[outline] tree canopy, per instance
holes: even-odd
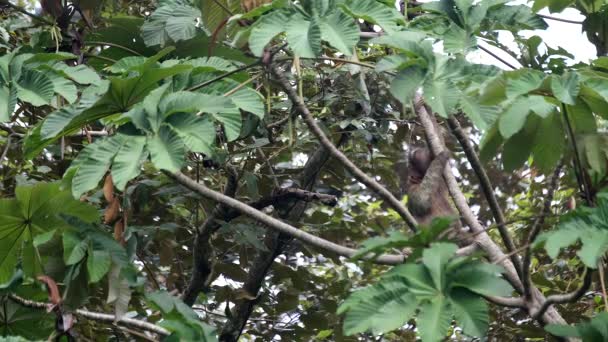
[[[182,341],[374,341],[514,340],[520,339],[608,341],[608,298],[604,276],[608,229],[608,0],[482,0],[396,1],[376,0],[156,0],[136,1],[0,0],[0,297],[0,341],[73,340]],[[424,145],[436,156],[447,150],[452,160],[442,173],[456,216],[435,217],[429,225],[416,223],[404,191],[408,152]],[[577,61],[570,41],[552,47],[539,36],[553,20],[583,32],[597,51],[595,60]],[[563,19],[563,12],[579,11],[582,21]],[[452,238],[456,233],[472,243],[460,246]]]

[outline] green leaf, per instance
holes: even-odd
[[[85,148],[78,157],[82,161],[78,164],[78,168],[72,180],[72,193],[75,198],[79,198],[84,193],[92,189],[96,188],[99,182],[103,177],[109,168],[114,157],[125,143],[125,137],[119,136],[115,136],[96,141]]]
[[[542,120],[537,131],[532,150],[535,165],[544,173],[548,173],[553,170],[559,161],[566,147],[566,140],[559,114],[556,113]]]
[[[404,105],[408,105],[413,98],[415,93],[421,86],[425,78],[425,71],[418,67],[413,66],[402,70],[392,79],[390,90],[391,94]]]
[[[10,88],[5,86],[0,86],[0,123],[8,121],[10,117],[14,110],[15,106],[17,102],[17,93],[15,87]]]
[[[210,327],[200,321],[197,314],[189,307],[176,297],[170,295],[164,291],[159,291],[151,293],[147,293],[146,297],[150,306],[160,311],[163,316],[162,326],[175,333],[180,340],[211,342],[216,342],[217,338],[214,330]]]
[[[263,119],[265,114],[265,109],[264,105],[263,98],[258,92],[253,89],[249,88],[245,88],[239,90],[233,94],[228,97],[238,108],[251,113],[257,116],[258,118]]]
[[[511,294],[513,290],[509,283],[505,280],[500,278],[501,268],[495,265],[479,263],[470,263],[458,268],[452,272],[449,277],[450,281],[450,285],[452,288],[463,287],[473,292],[481,295],[496,296],[506,296]]]
[[[317,21],[306,18],[298,13],[291,16],[286,24],[285,28],[287,39],[291,48],[297,56],[305,58],[313,58],[321,54],[321,30]]]
[[[132,70],[136,70],[141,67],[146,60],[146,57],[142,56],[128,56],[117,61],[117,62],[106,68],[109,72],[117,74],[125,73]]]
[[[223,124],[224,130],[228,141],[232,141],[236,139],[240,136],[240,132],[242,124],[241,116],[239,111],[230,111],[219,113],[211,115],[217,120]]]
[[[545,74],[539,71],[530,69],[518,69],[520,70],[509,72],[507,74],[507,78],[506,95],[510,98],[515,98],[521,95],[529,93],[530,91],[538,89],[541,85],[545,77]]]
[[[118,138],[124,140],[125,142],[120,148],[113,161],[111,173],[114,184],[119,191],[123,191],[128,181],[136,177],[140,172],[141,162],[147,158],[147,152],[144,151],[146,140],[144,136],[126,136],[123,138]]]
[[[50,79],[53,84],[54,90],[57,94],[61,95],[68,103],[72,103],[76,101],[78,96],[78,91],[76,87],[72,81],[65,78],[55,73],[50,72],[45,75]]]
[[[57,214],[69,214],[90,222],[99,218],[97,212],[94,208],[72,198],[70,192],[60,190],[58,183],[38,183],[31,186],[18,186],[15,191],[16,195],[15,199],[0,199],[0,284],[8,281],[12,276],[20,257],[28,262],[24,270],[28,276],[33,276],[42,271],[41,261],[37,248],[34,244],[36,237],[57,229],[69,227]]]
[[[290,20],[288,12],[281,10],[274,11],[263,16],[255,22],[251,29],[251,32],[249,38],[249,46],[253,54],[257,56],[261,56],[266,45],[277,35],[285,30],[285,26]]]
[[[430,107],[442,117],[447,118],[457,105],[462,95],[462,94],[458,88],[448,80],[441,80],[437,79],[433,80],[428,79],[424,85],[424,98]]]
[[[400,265],[392,269],[388,274],[388,276],[395,276],[405,280],[409,290],[411,292],[418,298],[432,298],[436,296],[438,292],[434,285],[433,280],[429,274],[428,270],[425,266],[417,264],[406,264],[404,265]]]
[[[349,335],[370,331],[375,335],[381,334],[387,332],[397,329],[405,324],[414,315],[416,308],[416,300],[414,296],[401,288],[390,289],[390,283],[388,288],[378,285],[383,291],[374,291],[378,294],[372,294],[370,297],[360,301],[346,311],[343,328],[344,334]],[[360,291],[367,291],[365,289]]]
[[[551,88],[555,97],[562,102],[570,105],[574,105],[580,90],[579,79],[578,74],[574,72],[568,72],[561,76],[553,75],[551,77]]]
[[[422,261],[427,268],[431,277],[432,277],[436,289],[443,291],[445,284],[445,277],[444,270],[446,265],[449,260],[455,253],[458,247],[456,245],[449,243],[433,243],[430,248],[424,250]]]
[[[319,24],[322,38],[339,51],[348,56],[352,55],[354,46],[359,42],[359,28],[352,17],[350,17],[340,11],[335,11],[330,15],[319,20]]]
[[[98,73],[94,70],[86,65],[80,64],[76,66],[70,66],[64,63],[57,63],[52,66],[53,70],[61,72],[63,76],[72,80],[77,83],[82,84],[100,85],[101,79]]]
[[[199,117],[193,114],[181,113],[173,115],[168,119],[167,123],[179,136],[190,151],[195,152],[203,153],[210,157],[213,153],[211,148],[214,144],[216,137],[216,130],[214,124],[209,118],[208,116]]]
[[[172,172],[180,170],[184,163],[184,157],[185,153],[184,144],[177,134],[172,131],[168,126],[164,125],[159,130],[158,134],[148,137],[147,142],[147,149],[149,150],[152,163],[159,169],[163,169]]]
[[[156,9],[145,23],[141,26],[142,37],[147,46],[159,45],[162,47],[173,41],[174,42],[193,38],[196,34],[196,30],[197,21],[201,15],[200,11],[194,7],[181,5],[166,5]]]
[[[423,341],[428,342],[443,341],[451,324],[452,313],[450,309],[449,304],[443,297],[438,297],[428,302],[422,304],[417,319],[417,325],[420,331],[420,335]]]
[[[110,269],[111,265],[111,260],[109,252],[102,250],[89,250],[87,258],[87,270],[89,279],[89,283],[97,283],[107,274]]]
[[[363,1],[351,0],[339,5],[343,10],[353,17],[362,19],[368,22],[379,25],[386,32],[390,33],[398,30],[397,24],[403,22],[403,17],[395,8],[377,1]]]
[[[549,325],[545,326],[545,330],[553,335],[563,337],[581,337],[580,333],[578,331],[577,327],[572,326],[568,325],[548,324]]]
[[[86,255],[88,247],[88,239],[80,239],[78,235],[71,233],[67,232],[62,235],[64,251],[64,261],[66,265],[73,265],[81,261]]]
[[[486,335],[489,323],[488,307],[484,299],[468,291],[461,289],[454,289],[450,296],[450,304],[459,325],[467,335],[478,337],[482,337]]]
[[[446,52],[453,53],[460,53],[464,54],[474,49],[477,45],[477,40],[475,35],[471,34],[454,23],[452,23],[449,29],[444,36],[444,47]]]
[[[530,109],[528,103],[525,99],[519,99],[514,102],[511,105],[499,118],[499,125],[498,127],[501,134],[505,139],[508,139],[518,132],[523,128],[529,113]]]
[[[472,96],[468,96],[464,95],[460,99],[459,105],[467,116],[469,117],[476,127],[483,131],[487,129],[489,125],[492,125],[496,120],[499,114],[497,106],[491,106],[483,105],[478,102],[478,98]]]
[[[92,95],[90,96],[82,96],[79,102],[59,109],[49,114],[42,124],[40,134],[42,139],[49,139],[54,137],[61,133],[70,123],[75,118],[79,116],[94,104],[98,98],[98,96]]]
[[[52,81],[43,73],[36,71],[27,69],[22,72],[22,76],[16,85],[17,95],[22,101],[28,102],[35,106],[49,105],[54,95],[54,86]]]

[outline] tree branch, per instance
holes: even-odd
[[[525,308],[525,303],[522,297],[504,297],[488,296],[484,296],[485,299],[494,304],[504,307],[521,308]]]
[[[587,291],[590,287],[593,273],[590,269],[586,268],[585,273],[583,280],[583,284],[579,288],[572,292],[566,294],[552,295],[548,297],[536,312],[531,312],[531,316],[535,319],[539,319],[547,310],[552,304],[560,304],[574,302],[581,298]]]
[[[112,324],[122,325],[147,331],[164,336],[170,335],[170,332],[164,328],[154,324],[140,320],[124,317],[117,320],[116,315],[94,312],[82,309],[76,309],[73,314],[92,320],[104,322]],[[53,303],[40,302],[29,300],[13,294],[9,294],[8,297],[15,302],[24,306],[37,309],[47,309],[53,306]]]
[[[522,264],[522,278],[524,293],[524,297],[529,300],[531,296],[531,285],[530,268],[532,249],[531,251],[531,246],[540,231],[545,220],[546,214],[550,212],[551,208],[551,203],[553,199],[554,193],[558,185],[559,175],[561,171],[562,165],[561,162],[555,170],[550,182],[547,195],[544,202],[540,214],[533,224],[525,243],[526,249]]]
[[[444,177],[448,186],[449,192],[453,199],[455,204],[463,219],[471,229],[474,234],[485,230],[478,221],[468,205],[467,201],[459,187],[457,182],[448,164],[444,170]],[[417,95],[415,101],[415,110],[421,122],[430,145],[430,147],[434,155],[440,154],[445,148],[442,143],[441,139],[435,130],[435,126],[434,119],[425,107],[424,102],[421,96]],[[504,254],[496,244],[491,240],[487,234],[481,233],[476,236],[476,241],[481,242],[484,248],[493,261],[502,259]],[[508,279],[515,288],[521,291],[521,282],[519,278],[517,269],[520,265],[516,255],[510,257],[511,263],[501,263],[507,268],[512,270],[513,274],[507,271]]]
[[[276,257],[283,251],[284,247],[292,239],[287,235],[274,231],[268,231],[265,238],[264,242],[267,247],[266,251],[260,250],[249,270],[247,279],[242,288],[252,299],[246,298],[239,302],[232,311],[232,318],[228,320],[221,331],[220,338],[223,341],[237,341],[259,299],[259,293],[265,278],[273,263]],[[327,162],[330,156],[328,152],[325,148],[319,148],[313,153],[300,173],[299,178],[300,183],[305,190],[304,191],[312,189],[318,178],[319,172]],[[283,201],[278,207],[279,217],[297,222],[301,220],[302,215],[307,207],[305,203],[297,202],[292,205],[288,202]],[[347,138],[348,134],[342,134],[337,146],[343,145]]]
[[[0,6],[6,6],[29,17],[33,19],[41,22],[50,26],[54,26],[54,23],[40,16],[34,14],[27,11],[23,8],[19,6],[13,4],[9,1],[4,2],[0,3]]]
[[[417,222],[407,209],[404,204],[400,201],[387,189],[362,171],[339,150],[336,148],[318,125],[304,102],[299,97],[277,66],[273,65],[269,65],[270,69],[285,92],[290,100],[300,113],[311,131],[325,148],[327,148],[331,155],[335,158],[359,181],[371,189],[390,205],[404,220],[412,231],[416,231]]]
[[[481,50],[485,52],[496,59],[510,68],[514,70],[518,69],[518,68],[501,57],[497,55],[487,48],[478,44],[477,47]]]
[[[310,234],[266,214],[242,202],[220,193],[207,187],[203,184],[198,183],[179,171],[174,173],[165,172],[167,175],[187,188],[203,196],[224,204],[235,209],[239,212],[256,220],[264,224],[270,228],[286,234],[318,248],[346,257],[351,257],[357,253],[356,249],[345,247]],[[379,264],[392,265],[400,264],[405,261],[405,257],[401,255],[382,255],[374,261]]]
[[[475,241],[486,253],[492,262],[503,259],[505,255],[498,245],[484,232],[484,229],[473,214],[450,169],[446,167],[444,175],[450,193],[458,210],[466,223],[470,228],[472,232],[476,234]],[[415,110],[419,117],[430,144],[432,151],[437,154],[441,152],[444,148],[441,144],[433,123],[433,120],[425,108],[421,96],[417,95],[415,99]],[[500,263],[505,269],[504,275],[506,280],[510,282],[518,293],[523,293],[523,286],[514,265],[510,260],[505,259]],[[565,324],[565,320],[561,316],[554,308],[550,308],[538,319],[545,323]],[[533,287],[532,290],[532,301],[524,301],[529,312],[542,305],[546,300],[540,291]]]
[[[209,285],[213,273],[214,263],[214,249],[210,242],[211,236],[222,226],[216,221],[221,217],[227,214],[229,207],[221,203],[217,203],[212,212],[202,225],[197,229],[193,246],[193,265],[191,278],[189,284],[181,298],[187,305],[192,306],[201,291],[205,290]],[[227,168],[227,182],[224,191],[225,196],[234,197],[237,189],[238,177],[237,171],[229,167]]]
[[[453,134],[459,142],[462,147],[469,162],[479,180],[481,188],[488,203],[496,223],[497,227],[508,253],[514,252],[516,248],[506,226],[504,215],[494,194],[494,189],[489,178],[468,138],[461,128],[460,124],[456,118],[451,115],[448,119],[448,124]],[[517,267],[519,260],[516,255],[513,255],[512,261],[516,267],[519,275],[522,270]]]

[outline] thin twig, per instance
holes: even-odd
[[[93,54],[87,53],[86,53],[83,55],[90,58],[94,58],[106,61],[112,63],[116,63],[117,61],[111,58],[106,57]]]
[[[479,49],[485,52],[496,59],[504,64],[514,70],[519,69],[501,57],[497,55],[488,49],[479,44],[477,45]]]
[[[260,60],[256,61],[256,62],[243,66],[231,71],[218,76],[212,79],[193,86],[187,89],[187,91],[195,91],[202,88],[219,81],[232,75],[243,71],[259,65],[262,64]]]
[[[224,94],[222,95],[225,97],[233,95],[236,92],[248,84],[260,77],[262,75],[257,75],[253,77],[252,77],[236,86],[236,87],[230,90]]]
[[[583,22],[581,21],[572,20],[561,18],[556,17],[537,13],[538,16],[545,19],[567,23],[574,24],[583,24]]]
[[[572,292],[565,294],[554,295],[548,296],[546,300],[537,311],[530,314],[534,319],[538,319],[552,304],[560,304],[574,302],[581,298],[586,292],[589,288],[591,284],[592,274],[593,273],[590,269],[586,268],[585,273],[583,280],[583,284],[579,288]]]
[[[13,4],[9,1],[7,1],[0,4],[0,6],[7,6],[21,13],[30,17],[35,20],[42,22],[48,25],[53,26],[55,23],[48,20],[47,19],[29,12],[24,9],[21,7]]]
[[[280,185],[274,169],[268,158],[266,156],[262,149],[258,147],[256,150],[258,153],[262,158],[267,166],[270,173],[274,182],[274,184],[277,189],[280,188]]]
[[[87,44],[97,45],[114,47],[115,48],[121,49],[132,54],[139,56],[143,56],[142,54],[134,50],[119,44],[109,42],[97,41],[86,41]]]
[[[331,155],[336,159],[359,181],[364,184],[376,193],[385,201],[401,216],[412,231],[417,232],[416,228],[417,222],[402,202],[397,199],[393,194],[375,180],[366,174],[360,169],[338,149],[336,148],[316,122],[305,103],[299,97],[296,92],[290,85],[288,81],[276,65],[270,65],[270,69],[288,97],[300,113],[311,131],[325,148],[327,148]]]
[[[82,309],[78,309],[73,312],[77,315],[91,320],[100,321],[112,324],[123,325],[151,332],[164,336],[168,336],[170,332],[164,328],[145,321],[124,317],[117,319],[116,315],[94,312]],[[41,302],[29,300],[13,294],[8,294],[9,298],[19,304],[27,307],[39,309],[48,309],[54,305],[51,303]]]
[[[0,165],[1,165],[8,152],[9,148],[10,150],[12,135],[14,134],[10,134],[7,138],[6,145],[1,155],[0,156]]]
[[[590,188],[588,184],[584,173],[584,169],[581,162],[579,152],[573,130],[569,120],[566,105],[562,103],[561,109],[566,125],[569,139],[573,149],[574,154],[575,168],[575,173],[579,186],[582,186],[585,196],[586,204],[591,207],[593,200],[590,193]]]
[[[605,278],[603,261],[602,258],[598,261],[598,270],[600,281],[601,287],[604,303],[604,311],[608,311],[608,296],[606,290]]]
[[[555,191],[557,187],[562,166],[561,161],[555,170],[550,182],[547,195],[545,198],[543,206],[540,215],[533,224],[525,243],[526,250],[522,264],[522,281],[524,289],[524,298],[531,299],[531,286],[530,267],[532,251],[530,247],[536,238],[541,229],[545,219],[545,215],[551,211],[551,204]]]

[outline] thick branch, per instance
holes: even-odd
[[[78,316],[84,317],[91,320],[99,321],[114,324],[122,325],[143,330],[164,336],[168,336],[170,332],[164,328],[151,323],[140,320],[124,317],[117,320],[115,315],[90,311],[81,309],[78,309],[73,312]],[[26,299],[14,294],[9,294],[10,299],[19,304],[27,307],[39,309],[47,309],[54,305],[51,303],[39,302]]]
[[[291,237],[282,233],[275,231],[268,231],[264,240],[267,250],[259,250],[255,259],[249,270],[247,279],[243,285],[243,290],[251,296],[239,302],[232,311],[232,318],[227,321],[222,330],[220,336],[220,340],[225,341],[237,341],[241,334],[255,306],[258,302],[260,289],[275,259],[283,250],[285,245],[291,241]],[[318,148],[309,159],[299,175],[299,182],[305,190],[311,190],[316,182],[320,171],[327,162],[330,156],[328,152],[325,148]],[[277,209],[279,217],[295,222],[299,222],[307,206],[305,202],[283,201],[277,205]],[[340,147],[346,140],[349,134],[341,134],[341,137],[336,146]]]
[[[326,149],[327,148],[331,155],[336,159],[359,181],[371,189],[390,205],[405,221],[412,231],[416,232],[416,221],[402,202],[397,199],[391,192],[371,177],[366,174],[344,155],[340,150],[335,147],[316,122],[305,103],[302,101],[283,74],[276,65],[270,65],[271,70],[280,85],[286,93],[291,101],[297,109],[312,132]]]
[[[470,164],[478,178],[480,183],[480,186],[489,205],[497,226],[499,232],[504,243],[508,253],[515,251],[515,245],[507,229],[504,216],[499,204],[494,194],[493,186],[474,149],[467,136],[462,130],[458,120],[453,116],[448,117],[448,124],[454,135],[461,145]],[[516,266],[518,265],[519,259],[517,259],[517,255],[513,255],[512,261]],[[520,272],[522,271],[516,267],[516,269]]]
[[[541,229],[546,216],[551,211],[551,203],[553,199],[554,193],[558,185],[559,176],[562,167],[561,162],[556,169],[552,177],[549,185],[548,192],[542,207],[541,212],[537,219],[534,222],[525,243],[526,249],[522,265],[522,279],[524,290],[524,297],[529,299],[531,295],[531,291],[530,291],[532,280],[531,282],[530,271],[531,255],[532,253],[531,246]]]
[[[351,257],[356,254],[357,250],[339,245],[308,233],[281,221],[258,210],[244,203],[213,190],[191,179],[187,176],[180,172],[174,173],[166,173],[179,183],[193,191],[203,196],[233,208],[241,213],[254,219],[264,224],[273,229],[298,239],[305,243],[336,254],[347,257]],[[404,263],[405,257],[401,255],[383,255],[374,260],[379,264],[394,265]]]
[[[505,255],[498,245],[489,237],[482,226],[473,214],[450,169],[446,167],[444,175],[450,193],[456,206],[464,220],[475,236],[475,241],[486,253],[492,262],[498,260],[502,260],[501,264],[505,269],[504,276],[513,286],[518,293],[523,293],[523,286],[513,263],[509,260],[503,259]],[[433,152],[437,154],[443,150],[440,140],[435,131],[433,120],[424,107],[421,97],[417,96],[415,103],[417,104],[415,109],[420,119],[430,144]],[[535,311],[536,308],[541,306],[546,300],[540,291],[532,287],[532,301],[524,301],[528,311]],[[544,323],[548,323],[565,324],[565,320],[561,316],[555,309],[550,308],[539,318]]]
[[[503,307],[521,308],[525,308],[525,303],[522,297],[502,297],[488,296],[484,296],[484,298],[490,302]]]
[[[211,237],[221,226],[217,220],[227,214],[229,207],[221,203],[217,203],[212,212],[202,225],[197,229],[193,246],[193,266],[191,278],[189,284],[182,297],[182,299],[187,305],[192,306],[201,291],[208,287],[212,276],[214,265],[214,249],[210,242]],[[237,171],[232,168],[228,167],[228,171],[227,182],[224,191],[225,196],[234,197],[237,189],[238,181]]]
[[[587,291],[590,287],[593,273],[590,269],[586,269],[584,277],[583,282],[579,288],[572,292],[565,294],[553,295],[549,296],[536,312],[530,312],[531,316],[535,319],[537,319],[543,315],[552,304],[558,304],[569,303],[574,302],[581,298]]]

